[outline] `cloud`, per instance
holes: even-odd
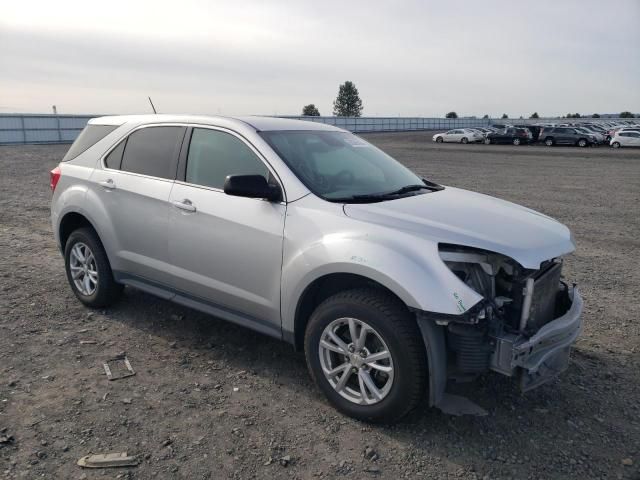
[[[329,114],[339,84],[348,79],[356,83],[364,102],[365,114],[441,116],[452,108],[460,114],[526,115],[535,110],[542,114],[607,112],[625,109],[640,111],[640,57],[634,54],[640,38],[636,25],[640,19],[640,4],[632,0],[618,5],[618,9],[602,9],[600,2],[556,2],[540,0],[533,5],[498,1],[452,5],[446,2],[257,2],[210,2],[186,0],[177,5],[158,2],[109,2],[109,8],[86,2],[12,2],[0,20],[0,103],[25,111],[48,111],[53,103],[64,113],[127,113],[148,111],[146,96],[150,94],[161,111],[222,114],[297,114],[305,103],[316,103],[323,114]],[[627,16],[615,13],[626,7]]]

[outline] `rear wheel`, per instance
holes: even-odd
[[[486,145],[490,145],[491,143],[491,139],[489,138],[485,138],[484,142]]]
[[[461,143],[466,144],[468,143],[468,139],[465,137],[464,136],[461,140]]]
[[[513,145],[518,146],[521,144],[521,140],[518,138],[514,138],[512,141]]]
[[[420,332],[414,319],[404,305],[390,294],[374,289],[367,288],[345,291],[332,296],[317,307],[308,323],[305,335],[305,352],[308,368],[316,384],[338,410],[357,419],[374,422],[392,422],[398,420],[417,405],[425,392],[427,375],[425,350]]]
[[[613,142],[612,147],[615,148],[620,148],[621,146],[621,144],[620,143],[616,141],[617,142]]]
[[[437,137],[436,140],[437,143],[443,143],[443,138],[441,137]]]
[[[554,142],[553,138],[549,137],[547,138],[546,138],[544,143],[545,143],[546,146],[553,146],[555,142]]]
[[[76,297],[87,306],[96,308],[108,306],[117,300],[122,291],[123,286],[115,282],[106,253],[96,233],[91,228],[81,228],[71,233],[65,245],[65,268],[68,281]]]

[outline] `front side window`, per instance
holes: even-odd
[[[243,141],[228,133],[209,129],[194,128],[188,152],[185,181],[190,183],[215,188],[222,189],[227,175],[261,175],[268,179],[269,172],[266,166]]]
[[[185,128],[176,126],[156,126],[139,129],[135,131],[128,137],[124,151],[121,168],[124,171],[162,178],[175,179],[175,163]]]
[[[296,176],[315,194],[329,201],[349,201],[355,197],[385,194],[409,186],[424,185],[423,181],[415,174],[388,155],[360,138],[348,132],[326,131],[268,131],[259,133],[287,164]]]

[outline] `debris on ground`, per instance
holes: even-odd
[[[0,428],[0,448],[7,445],[13,444],[15,440],[13,436],[6,433],[7,429],[6,428],[2,428],[1,430]]]
[[[106,361],[103,364],[104,369],[107,376],[108,380],[112,381],[132,376],[136,374],[132,367],[128,358],[124,352],[114,357],[111,358]],[[114,375],[112,371],[113,367],[118,367],[120,372],[118,375]]]
[[[77,463],[80,466],[84,468],[99,468],[122,467],[132,467],[138,465],[138,460],[136,456],[128,456],[126,451],[119,453],[95,454],[85,456],[79,459]]]
[[[368,446],[367,446],[364,451],[364,456],[367,460],[374,461],[378,459],[379,457],[376,451],[372,448]]]

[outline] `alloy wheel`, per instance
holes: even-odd
[[[390,350],[378,332],[366,322],[353,318],[340,318],[331,322],[324,330],[320,338],[319,351],[320,364],[326,380],[336,392],[352,403],[362,405],[371,405],[379,403],[389,394],[394,380],[394,365]]]
[[[98,285],[98,273],[96,261],[93,252],[85,243],[77,242],[72,247],[69,258],[69,266],[74,284],[76,288],[82,295],[89,296],[93,294],[96,290]]]

